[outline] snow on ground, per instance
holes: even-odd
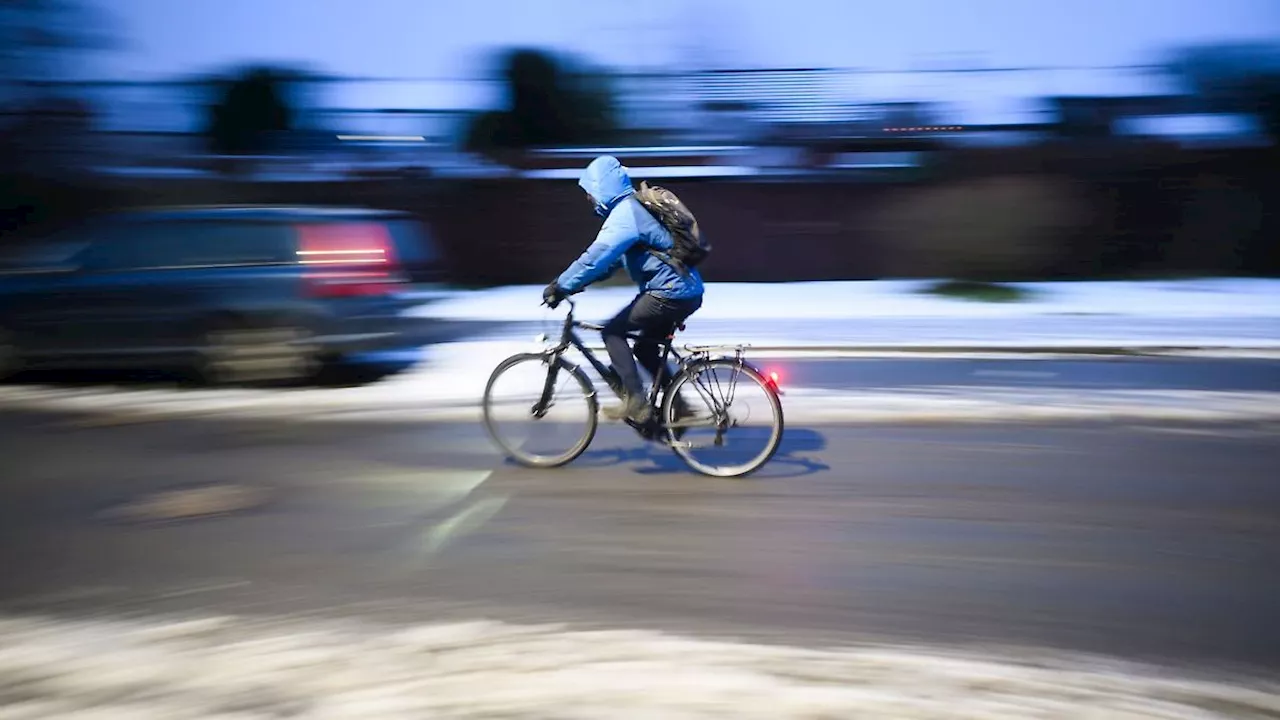
[[[0,385],[0,408],[74,412],[109,417],[155,418],[207,416],[265,418],[301,421],[352,420],[398,422],[421,420],[479,421],[479,403],[492,370],[507,356],[541,347],[531,339],[527,341],[485,341],[446,343],[427,348],[421,366],[372,385],[344,388],[186,390],[161,387],[96,387],[84,388],[26,385]],[[866,390],[784,387],[783,405],[788,423],[822,422],[853,423],[935,421],[982,422],[1019,421],[1102,420],[1217,422],[1222,421],[1280,421],[1279,393],[1178,390],[1128,390],[1008,387],[932,387],[915,390]],[[611,402],[606,385],[590,373],[603,402]],[[534,397],[533,387],[520,387],[520,397]]]
[[[924,349],[932,352],[986,350],[1112,348],[1202,348],[1252,356],[1280,350],[1280,281],[1213,279],[1197,281],[1130,283],[1046,283],[1025,285],[1039,292],[1038,300],[1008,304],[957,301],[918,294],[925,282],[903,281],[854,283],[712,284],[705,305],[678,340],[679,344],[750,344],[749,358],[758,358],[765,347],[775,357],[810,348],[838,348],[855,355],[860,348]],[[294,419],[478,419],[477,407],[492,369],[510,354],[543,348],[534,335],[557,333],[565,313],[539,307],[540,287],[512,287],[440,296],[408,312],[419,317],[515,321],[465,342],[441,343],[406,353],[419,366],[396,377],[364,387],[284,390],[179,390],[172,388],[84,388],[19,385],[0,385],[0,407],[156,417],[206,414]],[[1275,394],[1172,391],[1076,391],[1011,389],[933,388],[918,392],[850,392],[789,387],[783,403],[790,421],[868,422],[925,419],[973,421],[1034,419],[1273,420],[1280,411]],[[602,288],[579,295],[578,317],[595,320],[608,317],[632,297],[630,288]],[[599,346],[598,335],[582,333],[589,345]]]
[[[1203,280],[1016,283],[1032,294],[1029,300],[1011,303],[979,302],[946,298],[922,293],[934,281],[888,281],[764,283],[709,283],[703,307],[696,316],[700,321],[725,320],[900,318],[998,318],[1055,315],[1090,315],[1177,318],[1275,318],[1280,325],[1280,280],[1212,278]],[[411,312],[417,316],[464,320],[543,320],[549,312],[540,306],[542,286],[512,286],[480,291],[462,291],[454,294],[424,293],[421,298],[433,301]],[[579,318],[609,318],[635,294],[631,287],[592,288],[576,297]]]
[[[53,619],[11,616],[0,620],[0,719],[15,720],[62,718],[152,720],[295,718],[303,720],[530,717],[574,719],[627,718],[674,720],[702,718],[782,719],[831,718],[998,720],[1206,720],[1280,715],[1280,683],[1240,678],[1225,680],[1103,658],[1007,651],[982,653],[914,646],[797,647],[708,640],[637,630],[571,630],[556,626],[519,626],[490,621],[396,627],[332,621],[225,617],[177,620]]]

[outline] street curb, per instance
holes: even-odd
[[[1189,397],[1181,399],[1132,392],[1116,397],[1098,397],[1065,403],[1035,405],[1035,398],[1024,402],[961,394],[929,394],[891,393],[825,396],[822,392],[797,389],[782,398],[787,425],[806,424],[841,425],[913,424],[1080,423],[1140,422],[1198,424],[1280,423],[1280,392],[1231,392],[1201,393],[1199,401]],[[176,420],[228,420],[314,423],[407,424],[429,422],[482,422],[480,403],[451,401],[399,407],[364,403],[326,408],[293,404],[246,402],[178,409],[132,404],[124,397],[120,403],[85,405],[72,398],[30,398],[0,403],[6,410],[51,413],[75,417],[68,425],[89,428],[152,423]],[[601,419],[601,426],[622,425]]]
[[[1042,345],[947,345],[943,344],[917,345],[760,345],[744,344],[746,355],[762,355],[778,357],[808,353],[823,354],[833,357],[879,355],[993,355],[1042,356],[1073,355],[1103,357],[1112,356],[1133,357],[1187,356],[1206,355],[1216,357],[1249,357],[1280,358],[1280,341],[1273,344],[1243,346],[1229,345]],[[586,345],[594,352],[605,352],[604,345]],[[677,344],[676,349],[684,352],[683,345]],[[724,348],[731,348],[736,344],[724,344]],[[506,342],[504,338],[493,342]]]
[[[480,422],[479,399],[489,372],[481,372],[513,347],[488,357],[489,347],[478,353],[474,345],[513,345],[505,341],[468,341],[451,348],[444,357],[426,358],[421,376],[361,387],[266,390],[181,390],[147,387],[135,390],[116,387],[70,388],[42,385],[0,385],[0,409],[15,411],[54,411],[81,416],[84,427],[217,417],[302,422],[314,421],[387,422],[449,421]],[[1165,422],[1280,422],[1280,392],[1155,389],[1038,389],[1012,386],[829,389],[784,386],[783,405],[789,422],[830,424],[1043,422],[1131,420]],[[1209,346],[1166,346],[1122,350],[1116,347],[1022,345],[1020,355],[1009,346],[998,351],[977,346],[932,347],[915,357],[956,357],[964,354],[1024,358],[1028,363],[1055,357],[1094,357],[1103,361],[1166,354],[1213,353]],[[821,348],[774,350],[753,347],[750,353],[766,364],[787,357],[865,357],[912,354],[901,347],[863,346],[855,352]]]
[[[807,350],[850,351],[868,351],[872,352],[905,351],[925,353],[934,352],[1007,352],[1025,354],[1066,353],[1101,354],[1131,354],[1218,351],[1236,351],[1249,352],[1280,351],[1280,341],[1274,344],[1245,346],[1223,345],[1071,345],[975,345],[971,344],[955,345],[940,344],[918,345],[877,345],[801,346],[797,345],[781,346],[750,346],[751,350],[766,351]]]

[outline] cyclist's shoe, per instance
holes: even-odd
[[[603,413],[608,419],[617,420],[626,419],[640,425],[645,425],[653,419],[653,408],[643,397],[631,396],[624,396],[623,402],[618,405],[607,406],[603,409]]]

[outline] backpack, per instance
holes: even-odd
[[[636,199],[653,217],[671,233],[674,243],[672,249],[665,253],[652,248],[648,250],[650,254],[670,264],[683,273],[689,268],[697,267],[711,253],[711,246],[702,234],[694,215],[679,199],[674,193],[660,186],[650,186],[642,180],[640,189],[635,193]]]

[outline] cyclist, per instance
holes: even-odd
[[[626,418],[642,425],[652,420],[652,408],[647,401],[635,359],[655,378],[661,369],[660,343],[701,306],[704,292],[703,280],[695,268],[678,269],[648,250],[668,251],[674,246],[671,234],[637,201],[629,172],[614,156],[596,157],[583,172],[578,183],[604,222],[594,242],[554,281],[545,288],[543,298],[553,309],[567,296],[583,291],[588,285],[609,277],[623,267],[639,289],[638,295],[603,327],[602,336],[613,366],[622,384],[622,405],[604,408],[605,415],[612,419]],[[676,418],[684,418],[692,414],[679,396],[676,400]],[[640,334],[634,348],[634,360],[625,335],[630,331]]]

